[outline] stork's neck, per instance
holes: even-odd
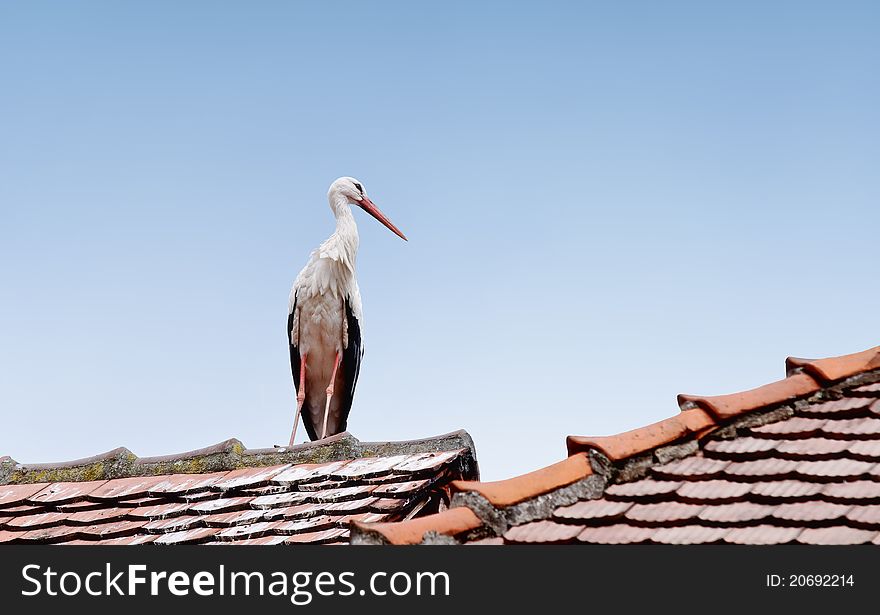
[[[327,242],[337,244],[338,248],[346,252],[347,260],[354,265],[359,244],[359,237],[356,223],[349,204],[346,198],[341,195],[334,195],[330,200],[330,204],[336,219],[336,231],[328,238]]]

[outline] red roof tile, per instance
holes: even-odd
[[[786,365],[789,370],[800,368],[827,383],[835,381],[876,369],[880,369],[880,346],[862,352],[830,358],[813,360],[790,357],[786,360]]]
[[[454,491],[479,493],[495,506],[508,506],[573,483],[592,474],[592,469],[585,453],[575,454],[560,462],[539,470],[508,480],[492,482],[466,481],[453,481],[452,486]]]
[[[442,535],[454,536],[474,530],[482,526],[482,522],[470,508],[461,507],[447,510],[443,512],[399,523],[374,523],[366,524],[355,522],[351,524],[362,531],[378,534],[388,543],[397,545],[416,544],[421,543],[426,532],[435,532]]]
[[[591,482],[578,490],[564,489],[569,482],[534,473],[494,483],[468,482],[468,490],[483,494],[494,509],[479,501],[456,496],[452,509],[438,516],[420,520],[419,531],[409,536],[409,542],[419,542],[423,534],[451,516],[472,512],[475,532],[444,532],[462,541],[502,539],[504,543],[691,544],[723,543],[728,544],[880,544],[880,348],[836,359],[804,362],[790,361],[786,379],[742,393],[712,397],[680,396],[681,413],[669,419],[615,436],[598,438],[568,437],[569,453],[592,456]],[[510,496],[512,486],[527,485],[526,495]],[[411,522],[383,525],[386,532],[411,526]],[[354,527],[355,540],[372,526]],[[542,495],[537,503],[525,500]]]
[[[679,404],[684,408],[690,404],[694,404],[708,411],[718,420],[727,420],[745,413],[809,395],[819,390],[820,386],[815,380],[806,374],[796,374],[782,380],[740,393],[710,397],[706,397],[687,395],[679,395]]]
[[[608,526],[588,527],[584,528],[577,536],[577,540],[583,542],[601,544],[635,544],[648,541],[653,534],[655,530],[648,528],[639,527],[625,524],[617,524]]]
[[[251,452],[227,443],[203,449],[205,460],[186,452],[182,457],[136,458],[129,452],[121,462],[116,453],[99,456],[110,460],[114,472],[127,462],[138,472],[166,470],[170,467],[210,467],[222,453],[234,455],[223,463],[259,462],[263,465],[198,473],[119,476],[93,481],[67,480],[51,483],[0,485],[0,542],[26,543],[137,544],[229,543],[268,544],[334,543],[347,541],[350,522],[392,521],[433,512],[448,501],[449,484],[451,480],[475,477],[476,469],[469,438],[462,432],[432,439],[398,443],[362,444],[347,435],[294,448]],[[58,466],[14,466],[12,478],[16,480],[45,475],[78,475],[82,460]],[[325,461],[297,463],[297,458],[310,457],[312,451]],[[101,462],[88,460],[92,476]],[[372,496],[375,490],[385,497]],[[334,454],[347,456],[333,460]]]
[[[620,502],[605,500],[587,500],[580,501],[570,506],[566,506],[555,509],[554,518],[569,519],[612,519],[622,516],[633,504],[629,502]]]
[[[566,542],[575,538],[582,530],[582,526],[561,524],[550,521],[539,521],[511,528],[504,536],[505,540],[512,543],[553,543]]]
[[[822,545],[835,545],[868,544],[879,534],[875,531],[864,530],[843,526],[835,526],[824,528],[808,528],[803,530],[797,537],[797,542],[805,544]]]
[[[794,541],[803,530],[801,527],[783,527],[771,525],[759,525],[755,526],[736,528],[730,528],[724,538],[725,542],[736,544],[761,545],[786,544]]]
[[[570,436],[567,440],[569,455],[593,448],[600,450],[611,460],[620,460],[663,445],[670,444],[690,435],[699,434],[714,426],[713,420],[701,409],[691,409],[657,423],[614,436],[586,438],[577,436]]]

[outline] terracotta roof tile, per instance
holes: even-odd
[[[577,453],[562,461],[542,469],[511,479],[493,482],[465,481],[452,481],[453,491],[466,491],[479,493],[495,506],[502,507],[511,505],[568,485],[591,475],[592,469],[585,453]]]
[[[0,485],[0,506],[5,507],[11,507],[22,503],[29,498],[47,487],[48,483],[35,483],[37,484],[14,485]]]
[[[268,484],[270,480],[283,471],[289,468],[289,464],[265,468],[244,468],[231,471],[225,476],[211,486],[211,489],[227,490],[238,489],[260,485]]]
[[[221,527],[225,528],[240,525],[245,525],[262,521],[267,520],[267,511],[261,510],[244,509],[227,512],[205,515],[202,519],[205,526],[212,527]]]
[[[145,518],[151,520],[158,520],[176,517],[184,514],[190,510],[191,504],[186,502],[176,503],[173,502],[169,503],[159,504],[152,506],[130,508],[127,514],[129,517],[138,518]]]
[[[151,521],[143,526],[144,531],[150,533],[162,533],[179,532],[205,526],[204,517],[200,517],[187,515],[188,516],[181,516],[165,519]]]
[[[164,534],[155,539],[152,544],[158,545],[187,544],[201,543],[211,539],[216,534],[221,530],[218,528],[197,528],[189,530],[180,531]]]
[[[688,436],[702,433],[707,429],[714,426],[714,420],[701,409],[689,409],[677,415],[651,425],[613,436],[601,437],[592,437],[568,436],[567,444],[570,455],[593,448],[599,450],[611,460],[621,460],[667,444],[671,444]]]
[[[729,528],[713,527],[709,527],[697,525],[691,526],[662,528],[653,533],[651,537],[652,542],[663,544],[685,545],[690,544],[704,544],[721,542],[730,530]]]
[[[630,482],[610,485],[605,491],[605,495],[614,500],[621,499],[646,499],[655,496],[660,496],[674,492],[684,483],[681,482],[664,480],[660,481],[648,478]]]
[[[6,529],[24,529],[29,530],[47,527],[51,527],[64,521],[67,515],[63,513],[51,512],[43,512],[43,513],[14,517],[5,523]]]
[[[144,520],[135,521],[133,520],[118,520],[106,523],[99,523],[82,528],[82,535],[89,537],[93,537],[103,539],[134,535],[148,521]]]
[[[28,498],[28,502],[32,503],[45,504],[51,503],[54,504],[82,499],[93,491],[106,483],[106,481],[90,481],[88,482],[70,482],[54,483],[45,487],[45,488]]]
[[[289,536],[285,539],[285,544],[327,544],[338,541],[348,539],[349,530],[340,528],[334,528],[321,531],[297,534]]]
[[[804,522],[829,521],[837,519],[844,516],[851,509],[851,505],[846,505],[824,502],[809,501],[789,504],[780,504],[773,513],[774,518],[791,521]]]
[[[864,385],[853,389],[850,394],[875,396],[875,394],[880,394],[880,381],[875,383]]]
[[[397,482],[395,483],[385,483],[375,488],[372,493],[376,496],[398,498],[406,498],[428,486],[430,479],[421,479],[421,480]]]
[[[757,482],[752,485],[751,493],[761,499],[768,500],[791,500],[808,499],[822,492],[824,488],[823,484],[802,481],[798,480],[775,480],[766,482]]]
[[[194,504],[190,508],[191,511],[200,514],[210,514],[241,510],[245,509],[254,498],[252,497],[228,497],[208,500]]]
[[[849,452],[852,456],[862,460],[875,460],[880,462],[880,440],[861,440],[850,444]]]
[[[621,524],[616,525],[593,527],[585,527],[577,536],[577,540],[583,542],[601,544],[635,544],[647,542],[653,534],[654,529]]]
[[[79,525],[89,525],[98,522],[125,517],[129,513],[129,508],[115,507],[81,511],[64,515],[63,521],[68,524]]]
[[[817,528],[808,528],[803,530],[797,537],[797,542],[805,544],[822,545],[835,545],[868,544],[879,534],[875,531],[863,530],[844,526],[833,526],[835,527]]]
[[[276,528],[280,530],[283,525],[290,522],[273,522],[261,521],[242,525],[236,525],[223,529],[216,534],[216,537],[221,540],[233,540],[244,537],[251,538],[257,538],[265,536],[273,532]]]
[[[839,459],[835,460],[815,461],[805,461],[799,463],[796,471],[798,475],[802,476],[809,479],[814,478],[818,479],[829,478],[852,480],[863,477],[868,475],[869,471],[876,467],[875,463],[846,459]]]
[[[412,458],[394,466],[393,472],[399,474],[411,474],[416,475],[433,472],[450,462],[457,453],[457,451],[441,451],[437,452],[426,453],[412,457]]]
[[[506,486],[529,481],[543,485],[541,507],[517,507],[522,498],[494,498],[492,514],[515,524],[501,536],[485,537],[495,522],[479,528],[479,534],[446,532],[461,539],[511,543],[587,542],[601,544],[699,544],[723,542],[729,544],[833,544],[880,543],[880,381],[880,366],[869,361],[857,368],[878,370],[848,381],[844,376],[801,366],[783,380],[744,393],[714,397],[681,396],[682,415],[639,429],[606,438],[568,437],[569,452],[579,455],[596,451],[605,456],[592,458],[599,486],[603,478],[610,483],[597,498],[592,486],[581,501],[571,502],[574,491],[552,487],[531,475],[498,482]],[[698,413],[704,419],[700,424],[681,426]],[[557,492],[563,494],[555,508],[545,509]],[[437,528],[436,520],[426,519],[420,529]],[[472,490],[487,492],[486,484],[472,483]],[[461,498],[457,505],[474,505],[474,501]],[[517,524],[525,510],[529,522]]]
[[[784,544],[793,542],[803,530],[803,528],[797,527],[784,527],[769,525],[760,525],[756,526],[737,528],[731,528],[725,536],[723,541],[734,544],[761,545]]]
[[[552,521],[539,521],[510,528],[504,535],[505,540],[514,543],[552,543],[567,542],[575,538],[582,531],[583,526],[556,523]]]
[[[649,523],[657,523],[678,522],[694,518],[702,512],[705,506],[678,502],[662,502],[664,503],[640,504],[635,504],[625,513],[625,517],[633,521]]]
[[[846,518],[859,525],[876,529],[880,529],[880,505],[869,505],[871,506],[851,507],[846,511]]]
[[[748,391],[725,395],[709,397],[686,395],[678,395],[679,405],[686,408],[693,404],[707,411],[718,420],[728,420],[745,413],[809,395],[819,390],[820,386],[813,378],[806,374],[795,374],[782,380],[759,387]]]
[[[776,477],[793,476],[795,471],[798,469],[802,462],[787,459],[776,458],[770,459],[739,462],[732,462],[724,468],[723,474],[728,477],[744,480],[753,477],[761,477],[772,476]]]
[[[828,421],[825,419],[818,419],[798,416],[790,419],[751,428],[749,432],[759,437],[771,437],[776,438],[777,436],[796,437],[812,437],[818,435],[820,431]]]
[[[652,474],[660,478],[692,480],[703,479],[719,476],[730,464],[730,462],[702,457],[694,456],[662,465],[656,466],[652,468]]]
[[[390,544],[400,545],[421,543],[426,532],[435,532],[443,535],[454,536],[474,530],[482,526],[482,522],[473,511],[465,507],[457,507],[436,514],[397,523],[385,523],[365,524],[354,522],[353,526],[367,532],[378,533]]]
[[[704,521],[731,524],[760,521],[772,515],[775,508],[774,506],[758,504],[744,501],[724,505],[707,507],[699,513],[699,518]]]
[[[573,519],[612,519],[622,516],[632,505],[632,503],[611,501],[602,499],[604,500],[591,500],[581,501],[569,506],[557,508],[554,514],[554,518],[564,519],[568,520]]]
[[[221,479],[228,473],[224,471],[205,474],[181,474],[163,475],[160,481],[149,486],[149,493],[153,495],[161,495],[180,494],[196,492],[207,489],[212,486]]]
[[[489,537],[468,542],[467,545],[488,546],[492,546],[503,545],[504,541],[502,537]],[[2,542],[2,537],[0,537],[0,542]]]
[[[748,483],[739,483],[720,479],[683,483],[676,493],[680,498],[687,502],[697,503],[707,501],[715,503],[737,500],[750,491],[751,487]]]
[[[289,449],[246,450],[235,440],[201,450],[202,459],[190,452],[179,456],[138,458],[122,449],[95,458],[105,459],[109,465],[101,470],[99,461],[90,461],[90,473],[110,476],[96,481],[60,481],[52,483],[0,485],[0,529],[6,542],[33,543],[131,544],[230,543],[266,544],[319,542],[328,544],[348,541],[350,522],[397,521],[405,516],[434,513],[447,499],[450,480],[476,477],[476,468],[469,439],[463,432],[431,439],[398,443],[362,444],[347,435]],[[27,480],[35,476],[76,474],[82,471],[83,459],[54,468],[47,465],[20,466],[12,462],[3,467],[1,480]],[[132,469],[137,472],[217,468],[218,457],[224,469],[203,474],[191,473],[123,476],[119,474]],[[312,461],[312,452],[325,462],[298,464],[289,461],[305,456]],[[360,457],[332,459],[333,454],[348,456],[360,450]],[[232,468],[236,461],[258,465]],[[372,496],[377,489],[388,498]]]
[[[803,410],[805,416],[824,418],[831,414],[841,417],[869,413],[871,404],[876,404],[876,400],[869,397],[854,397],[828,401],[824,403],[812,404]]]
[[[275,475],[270,482],[277,484],[304,483],[314,481],[326,481],[334,470],[341,468],[350,462],[350,460],[340,460],[340,461],[318,464],[303,464],[289,468]]]
[[[775,449],[780,443],[776,440],[750,437],[742,437],[731,440],[716,440],[708,442],[704,448],[707,457],[722,459],[760,458],[768,456],[764,453],[766,453]]]
[[[79,527],[60,525],[52,525],[54,526],[19,532],[19,537],[15,542],[32,543],[53,543],[65,541],[81,537],[83,533],[83,529]]]
[[[822,432],[833,436],[846,435],[858,435],[856,436],[868,435],[873,436],[880,435],[880,419],[874,418],[857,418],[843,420],[831,421],[822,427]]]
[[[118,499],[140,497],[148,496],[150,487],[162,482],[162,477],[133,477],[109,480],[93,490],[88,494],[90,499]]]
[[[822,493],[827,499],[844,503],[856,501],[869,502],[880,502],[880,482],[868,480],[853,481],[827,484],[822,487]]]
[[[818,460],[838,457],[847,452],[852,443],[846,440],[837,440],[818,437],[804,439],[776,442],[775,452],[788,459],[807,459]]]
[[[18,540],[22,534],[22,532],[14,531],[9,531],[0,529],[0,544],[6,543],[13,542]]]
[[[876,369],[880,369],[880,347],[875,347],[868,350],[852,354],[837,357],[814,360],[789,357],[786,361],[786,366],[788,370],[800,368],[827,383],[843,379],[857,374]]]
[[[354,460],[330,473],[330,477],[344,481],[354,479],[365,479],[390,474],[393,467],[411,460],[409,455],[398,455],[390,457],[365,458]]]

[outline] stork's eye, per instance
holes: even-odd
[[[354,184],[358,191],[362,194],[363,194],[363,189],[362,185],[356,182],[354,182]]]

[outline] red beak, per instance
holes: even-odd
[[[405,235],[376,207],[368,197],[363,196],[361,201],[359,203],[360,207],[376,219],[399,237],[406,241],[407,239]]]

